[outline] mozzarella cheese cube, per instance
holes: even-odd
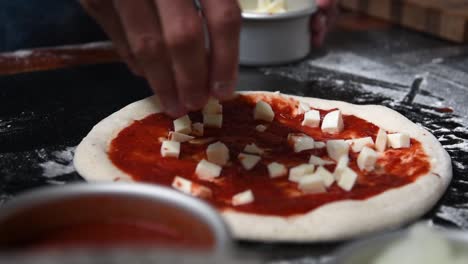
[[[219,177],[221,173],[222,167],[216,164],[207,161],[203,159],[197,164],[196,168],[195,173],[200,179],[207,180],[211,180],[214,178]]]
[[[273,163],[268,164],[267,168],[269,173],[270,177],[273,178],[281,177],[287,175],[288,172],[286,167],[282,164],[275,162],[271,162]]]
[[[298,188],[304,193],[310,194],[317,193],[324,193],[326,192],[326,188],[323,181],[321,177],[317,177],[316,175],[308,175],[304,177],[298,182]]]
[[[360,153],[357,159],[357,164],[360,170],[363,171],[370,171],[374,170],[376,161],[377,161],[378,156],[377,152],[372,149],[368,147],[364,147]]]
[[[345,155],[347,156],[349,151],[349,147],[348,142],[347,144],[345,140],[328,140],[326,144],[327,152],[329,157],[336,161],[338,161],[340,157]]]
[[[203,186],[199,184],[194,183],[192,186],[191,194],[196,197],[204,198],[208,198],[212,197],[212,193],[211,189],[205,186]]]
[[[222,114],[203,114],[203,122],[205,127],[221,128],[222,126],[223,118]]]
[[[290,169],[289,172],[289,180],[295,182],[299,182],[300,179],[306,175],[312,174],[314,172],[315,166],[312,164],[301,164]]]
[[[185,115],[173,121],[174,129],[175,132],[177,132],[185,134],[190,134],[192,130],[191,127],[191,121],[188,115]]]
[[[350,191],[354,186],[357,180],[358,175],[351,169],[347,167],[342,172],[339,180],[337,184],[338,184],[339,187],[346,191]]]
[[[319,157],[312,155],[311,154],[309,161],[309,163],[314,165],[317,166],[321,166],[334,164],[334,162],[329,160],[325,160]]]
[[[261,157],[256,155],[241,153],[238,155],[238,159],[241,163],[245,170],[250,170],[255,167],[256,164],[260,161]]]
[[[385,130],[381,128],[380,128],[378,132],[376,137],[375,146],[376,150],[380,152],[384,152],[387,146],[387,134]]]
[[[304,118],[302,122],[302,126],[313,127],[311,128],[319,127],[320,125],[320,112],[316,110],[309,110],[311,111],[307,111],[304,115]]]
[[[314,149],[315,148],[314,139],[308,136],[303,134],[301,135],[297,135],[289,134],[288,137],[292,142],[294,147],[294,151],[297,153],[306,150]]]
[[[170,141],[181,142],[181,143],[189,141],[195,138],[192,136],[191,136],[177,132],[171,132],[173,131],[169,132],[169,137]]]
[[[333,173],[336,180],[339,181],[341,176],[341,173],[347,168],[348,168],[349,161],[349,157],[347,155],[345,156],[340,157]]]
[[[269,122],[272,122],[274,118],[275,115],[270,105],[267,103],[263,101],[258,101],[256,104],[254,112],[254,119],[257,120],[261,120]]]
[[[251,143],[251,144],[246,145],[244,149],[244,152],[254,154],[262,155],[264,152],[264,150],[258,147],[255,143]]]
[[[172,141],[163,141],[161,147],[160,151],[162,157],[171,157],[178,158],[180,153],[180,142]]]
[[[237,206],[246,204],[251,203],[254,201],[254,196],[252,191],[250,190],[246,190],[246,191],[239,193],[233,196],[231,201],[233,206]]]
[[[226,165],[229,159],[229,150],[225,144],[221,142],[218,141],[207,146],[206,153],[208,161],[216,164],[222,166]]]
[[[324,132],[333,134],[342,132],[344,128],[344,124],[341,112],[340,110],[336,110],[331,112],[325,115],[325,116],[322,123],[321,130]]]
[[[267,127],[267,126],[261,124],[256,126],[256,130],[259,132],[263,132],[266,131]]]
[[[202,112],[204,114],[221,114],[223,109],[222,106],[216,98],[210,97],[206,105],[203,107]]]
[[[317,149],[325,148],[326,147],[326,143],[318,141],[317,140],[314,144],[314,148]]]
[[[310,108],[309,104],[303,102],[299,102],[299,103],[298,107],[296,111],[296,115],[304,114],[310,110]]]
[[[353,152],[360,152],[365,146],[369,147],[373,147],[374,146],[374,142],[372,138],[370,137],[363,137],[365,138],[361,138],[346,140],[346,142],[350,145]]]
[[[204,125],[202,123],[196,122],[198,123],[193,123],[192,126],[192,134],[196,136],[203,136],[204,134]]]
[[[327,188],[331,186],[334,183],[335,179],[334,175],[322,166],[319,166],[315,172],[314,175],[317,177],[321,178],[324,184]]]
[[[410,146],[410,138],[409,134],[405,133],[396,133],[394,134],[388,134],[387,137],[388,142],[390,147],[395,148],[393,149],[405,148],[409,148]]]
[[[179,176],[176,176],[173,181],[172,183],[172,187],[182,192],[187,194],[191,194],[192,186],[192,181],[186,179]]]

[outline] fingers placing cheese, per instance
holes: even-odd
[[[180,153],[180,142],[172,141],[163,141],[161,147],[160,151],[162,157],[171,157],[178,158]]]
[[[325,186],[322,178],[312,174],[313,175],[308,175],[300,179],[298,183],[298,188],[304,193],[310,194],[317,193],[324,193],[326,192],[326,188]]]
[[[289,180],[295,182],[299,182],[300,179],[306,175],[311,174],[314,172],[315,166],[312,164],[302,164],[300,165],[299,165],[290,169],[289,172]]]
[[[349,157],[346,155],[347,156],[343,156],[339,159],[334,171],[333,174],[336,180],[339,181],[342,173],[346,168],[348,168],[349,161]]]
[[[216,164],[222,166],[226,165],[229,159],[229,150],[225,144],[221,142],[218,141],[207,146],[206,153],[208,161]]]
[[[222,126],[223,118],[222,114],[203,114],[203,122],[205,127],[221,128]]]
[[[275,115],[270,105],[267,103],[263,101],[258,101],[255,107],[254,112],[254,119],[257,120],[261,120],[269,122],[272,122],[274,118]]]
[[[172,183],[172,187],[184,193],[195,196],[196,197],[204,198],[208,198],[212,196],[212,192],[209,188],[193,182],[179,176],[176,176],[173,181]]]
[[[275,162],[271,163],[267,166],[267,167],[270,177],[273,178],[281,177],[287,175],[287,168],[282,164]]]
[[[378,156],[377,152],[372,149],[368,147],[364,147],[360,153],[357,159],[357,164],[360,170],[363,171],[370,171],[374,170],[376,161],[377,161]]]
[[[206,105],[203,107],[202,112],[204,114],[222,114],[222,106],[216,98],[210,97]]]
[[[173,131],[169,132],[169,137],[170,141],[182,142],[186,142],[191,140],[195,138],[192,136],[191,136],[177,132],[171,132]]]
[[[354,186],[356,182],[357,178],[358,175],[351,169],[349,168],[345,168],[342,172],[340,176],[340,178],[337,184],[338,184],[339,187],[346,191],[350,191]]]
[[[261,124],[256,126],[256,130],[259,132],[263,132],[266,131],[267,127],[268,126],[262,125]]]
[[[254,201],[254,196],[252,191],[250,190],[246,190],[246,191],[239,193],[233,196],[231,201],[233,206],[237,206],[246,204],[251,203]]]
[[[313,127],[311,128],[319,127],[320,125],[320,112],[316,110],[309,110],[311,111],[307,111],[304,115],[304,118],[302,122],[302,126]]]
[[[376,140],[375,142],[375,146],[376,150],[380,152],[384,152],[387,146],[387,134],[385,130],[381,128],[380,128],[377,134]]]
[[[317,166],[321,166],[334,164],[335,162],[329,160],[325,160],[319,157],[312,155],[311,154],[309,161],[309,163],[314,165]]]
[[[333,159],[333,160],[338,161],[340,157],[345,155],[347,156],[349,151],[349,147],[348,142],[347,144],[345,140],[328,140],[326,144],[328,156]]]
[[[255,143],[251,143],[251,144],[246,145],[244,149],[244,152],[254,154],[262,155],[264,152],[264,150],[258,147]]]
[[[315,141],[314,146],[315,149],[319,149],[324,148],[326,147],[326,143],[318,141]]]
[[[315,172],[314,175],[317,177],[321,178],[324,184],[327,188],[331,186],[334,183],[335,179],[334,175],[322,166],[319,166]]]
[[[365,146],[369,147],[373,147],[374,146],[374,142],[372,138],[370,137],[366,137],[362,138],[359,138],[347,140],[345,141],[350,145],[353,152],[360,152]]]
[[[410,146],[410,138],[408,134],[406,133],[396,133],[394,134],[388,134],[387,137],[388,142],[390,147],[395,148],[393,149],[405,148],[409,148]]]
[[[219,177],[221,173],[222,167],[216,164],[207,161],[203,159],[198,164],[196,168],[195,173],[200,179],[207,180],[211,180],[214,178]]]
[[[340,133],[344,128],[344,124],[341,112],[340,110],[335,110],[325,115],[325,116],[322,123],[321,130],[324,132],[333,134]]]
[[[289,134],[288,137],[289,140],[291,140],[293,144],[294,150],[297,153],[306,150],[314,149],[315,148],[314,139],[304,134]]]
[[[245,170],[250,170],[255,167],[256,164],[260,161],[261,157],[256,155],[241,153],[238,156],[238,158]]]
[[[196,122],[198,123],[193,123],[192,126],[192,134],[196,136],[203,136],[204,134],[204,125],[202,123]]]
[[[188,115],[185,115],[173,121],[174,129],[175,132],[177,132],[185,134],[190,134],[192,129],[191,128],[191,121]]]

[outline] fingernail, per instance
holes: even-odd
[[[179,105],[179,104],[175,102],[167,104],[164,108],[164,112],[170,116],[174,118],[177,118],[183,115],[187,112],[185,108],[185,107]]]
[[[216,96],[221,98],[219,99],[227,99],[231,98],[234,94],[233,93],[236,82],[234,81],[216,81],[218,82],[214,82],[212,86],[212,91],[215,95]]]

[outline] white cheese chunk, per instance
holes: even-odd
[[[216,164],[207,161],[203,159],[197,164],[196,168],[195,173],[200,179],[207,180],[211,180],[214,178],[219,177],[221,173],[222,167]]]
[[[238,159],[241,163],[245,170],[250,170],[255,167],[258,162],[260,161],[261,157],[256,155],[241,153],[238,155]]]
[[[275,115],[270,105],[267,103],[263,101],[258,101],[256,104],[254,111],[254,119],[257,120],[261,120],[269,122],[272,122],[274,118]]]
[[[250,190],[246,190],[246,191],[239,193],[233,196],[231,201],[233,206],[237,206],[246,204],[251,203],[254,201],[254,196],[252,191]]]
[[[370,171],[374,170],[376,161],[377,161],[378,156],[377,152],[372,149],[368,147],[364,147],[360,153],[357,159],[357,164],[360,170],[363,171]]]
[[[169,137],[170,141],[174,141],[183,143],[189,141],[195,138],[192,136],[191,136],[177,132],[171,132],[173,131],[169,132]]]
[[[380,128],[377,134],[376,140],[375,142],[375,146],[376,150],[380,152],[384,152],[387,146],[387,134],[385,130],[381,128]]]
[[[222,106],[216,98],[210,97],[206,105],[203,107],[202,112],[204,114],[222,114]]]
[[[204,127],[203,123],[202,123],[196,122],[198,123],[193,123],[192,126],[192,134],[196,136],[203,136],[204,134]]]
[[[282,164],[275,162],[271,162],[273,163],[268,164],[267,168],[269,173],[270,177],[273,178],[281,177],[287,175],[288,172],[286,167]]]
[[[304,134],[288,134],[288,139],[292,141],[293,146],[296,153],[306,150],[314,149],[315,148],[314,139]]]
[[[222,126],[223,118],[222,114],[203,114],[203,122],[205,127],[221,128]]]
[[[348,155],[349,149],[349,147],[348,142],[347,144],[345,140],[328,140],[326,143],[327,152],[329,157],[336,161],[338,161],[340,157],[344,155]]]
[[[314,146],[315,149],[319,149],[324,148],[326,147],[326,143],[325,142],[315,141]]]
[[[264,152],[264,150],[258,147],[255,143],[251,143],[251,144],[246,145],[244,149],[244,152],[254,154],[262,155]]]
[[[226,165],[229,159],[229,150],[225,144],[221,142],[218,141],[209,145],[208,146],[206,150],[207,159],[208,161],[216,164],[222,166]]]
[[[388,143],[390,147],[395,149],[404,148],[409,148],[410,146],[410,138],[409,134],[405,133],[397,133],[393,134],[388,134],[387,137]]]
[[[342,173],[346,168],[348,168],[349,161],[349,157],[347,155],[340,157],[340,159],[338,161],[334,171],[333,174],[336,180],[339,181]]]
[[[205,186],[198,184],[194,183],[192,186],[191,194],[196,197],[203,198],[208,198],[212,197],[212,193],[211,189]]]
[[[295,182],[299,182],[300,179],[306,175],[311,174],[314,172],[315,166],[312,164],[301,164],[290,169],[289,172],[289,181]]]
[[[191,128],[191,121],[188,115],[185,115],[173,121],[174,129],[175,132],[177,132],[185,134],[190,134],[192,129]]]
[[[180,142],[172,141],[163,141],[161,147],[160,151],[162,157],[171,157],[178,158],[180,153]]]
[[[173,181],[172,183],[172,187],[184,193],[197,197],[204,198],[208,198],[212,196],[212,191],[208,187],[198,184],[186,179],[179,176],[176,176]]]
[[[259,132],[263,132],[266,131],[267,127],[267,126],[261,124],[256,126],[256,130]]]
[[[350,145],[353,152],[360,152],[365,146],[369,147],[373,147],[374,146],[374,142],[372,138],[370,137],[366,137],[362,138],[359,138],[347,140],[345,141]]]
[[[314,175],[317,177],[321,178],[324,184],[327,188],[331,186],[334,183],[335,179],[334,175],[322,166],[319,166],[315,172]]]
[[[297,115],[302,114],[304,114],[310,110],[310,105],[306,103],[302,102],[299,102],[299,103],[296,113]]]
[[[320,112],[316,110],[309,110],[311,111],[307,111],[304,115],[304,118],[302,122],[302,126],[313,127],[311,128],[319,127],[320,125]]]
[[[319,157],[312,155],[311,154],[309,161],[309,163],[314,165],[317,166],[321,166],[334,164],[335,162],[329,160],[325,160]]]
[[[321,130],[324,132],[333,134],[336,133],[340,133],[344,128],[344,124],[341,112],[340,110],[336,110],[326,114],[322,122]]]
[[[358,175],[353,170],[349,168],[345,168],[342,172],[339,180],[337,184],[338,184],[339,187],[346,191],[350,191],[354,186],[357,180]]]
[[[326,192],[326,188],[322,178],[315,175],[307,175],[299,180],[298,184],[298,188],[304,193],[310,194],[317,193],[324,193]]]

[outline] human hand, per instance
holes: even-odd
[[[239,40],[241,21],[241,12],[237,0],[200,0],[208,32],[210,49],[206,49],[204,32],[203,19],[192,0],[137,0],[133,1],[123,0],[79,0],[83,7],[100,25],[111,39],[117,52],[135,74],[145,77],[154,91],[160,99],[165,112],[174,117],[180,116],[191,110],[198,110],[205,104],[209,96],[213,95],[219,99],[225,99],[232,96],[237,76]]]
[[[338,13],[338,0],[317,0],[317,4],[319,9],[318,13],[312,17],[311,21],[312,41],[313,46],[318,47],[322,46],[326,36],[329,30],[334,23]]]

